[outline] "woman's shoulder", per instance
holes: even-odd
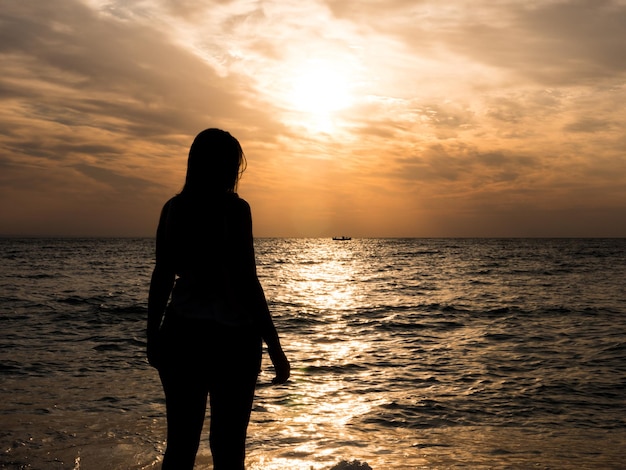
[[[171,207],[176,205],[180,205],[186,198],[180,193],[178,193],[166,200],[166,201],[163,206],[165,208]]]
[[[227,211],[230,215],[229,217],[234,223],[243,227],[247,227],[251,222],[251,211],[249,203],[244,199],[240,197],[236,194],[233,194],[229,202]]]
[[[240,197],[237,193],[232,193],[232,205],[240,209],[248,211],[250,210],[250,206],[248,202],[244,199]]]
[[[239,213],[250,213],[250,204],[236,193],[228,193],[217,195],[212,195],[209,197],[193,197],[180,192],[165,202],[163,209],[166,210],[183,211],[190,208],[197,207],[225,207],[229,210]]]
[[[180,195],[176,195],[174,196],[169,198],[164,204],[162,208],[162,214],[170,214],[173,212],[178,210],[178,208],[181,204]]]
[[[165,202],[161,208],[161,217],[165,216],[170,212],[171,208],[174,203],[175,196],[169,199]]]

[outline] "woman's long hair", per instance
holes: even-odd
[[[199,133],[195,138],[190,148],[188,159],[186,179],[181,194],[192,195],[196,196],[220,193],[235,193],[239,179],[246,167],[245,157],[240,142],[228,132],[215,128],[209,128]]]

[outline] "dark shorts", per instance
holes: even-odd
[[[260,368],[262,345],[261,336],[255,328],[226,326],[210,320],[192,319],[169,314],[165,319],[161,332],[164,365],[165,369],[187,370],[196,374],[225,374],[236,380],[243,375],[258,374]]]

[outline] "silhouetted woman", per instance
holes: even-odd
[[[245,443],[256,383],[261,364],[262,340],[266,343],[276,374],[273,383],[285,383],[290,376],[290,365],[282,349],[256,270],[250,206],[235,193],[240,174],[245,168],[245,158],[239,142],[229,133],[218,129],[207,129],[197,135],[189,151],[186,180],[183,190],[164,205],[158,226],[156,244],[156,262],[151,281],[148,304],[147,349],[149,363],[159,371],[166,399],[167,429],[167,445],[162,468],[166,470],[184,470],[193,468],[205,416],[207,397],[210,401],[210,444],[215,470],[244,470]]]

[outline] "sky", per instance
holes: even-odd
[[[189,145],[197,133],[210,126],[227,130],[242,143],[248,165],[237,191],[252,207],[254,236],[267,237],[626,237],[626,0],[212,0],[3,0],[0,15],[0,236],[153,236],[163,203],[183,187]]]

